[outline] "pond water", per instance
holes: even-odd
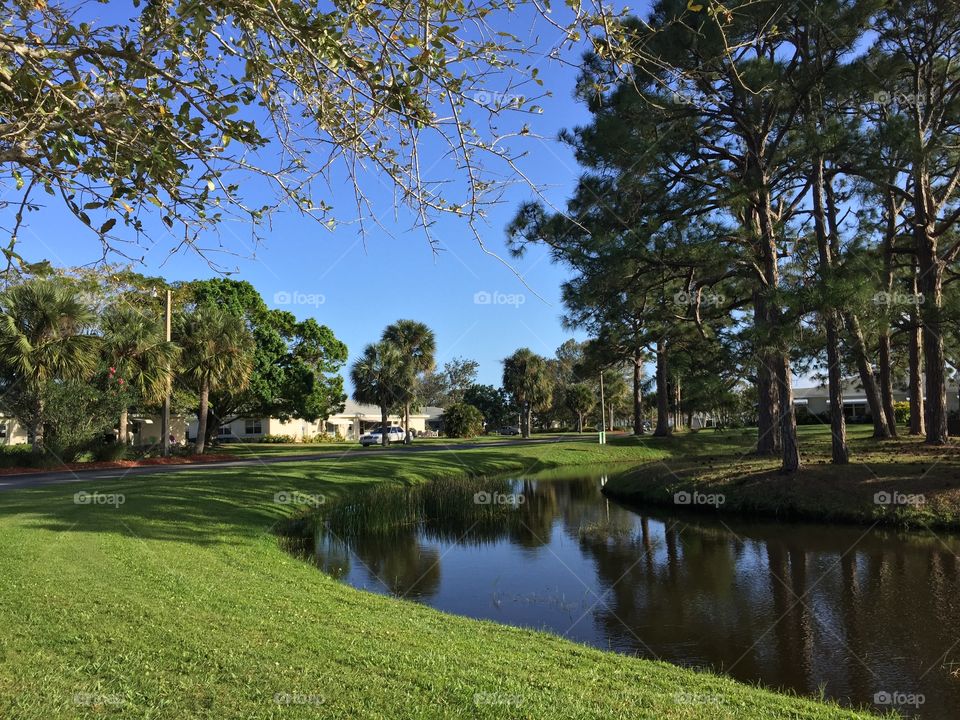
[[[824,694],[843,703],[927,718],[960,718],[960,537],[939,533],[901,533],[846,526],[744,521],[719,516],[687,515],[659,509],[625,508],[600,493],[607,476],[580,472],[577,477],[538,476],[493,482],[438,484],[418,489],[374,492],[318,521],[299,546],[321,569],[360,589],[402,597],[448,612],[547,631],[604,649],[725,673],[740,680],[809,695]]]

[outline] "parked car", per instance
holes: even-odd
[[[364,447],[381,444],[382,440],[382,427],[377,427],[360,437],[360,444]],[[388,442],[392,443],[404,441],[405,435],[403,428],[398,426],[388,428],[387,433]]]
[[[501,435],[506,435],[511,436],[520,435],[521,433],[520,429],[515,426],[506,426],[500,428],[499,433]]]

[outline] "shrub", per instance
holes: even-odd
[[[479,409],[466,403],[461,402],[453,404],[446,409],[442,417],[444,425],[444,434],[449,437],[473,437],[483,433],[483,417]]]
[[[17,467],[31,467],[34,463],[34,459],[31,453],[31,446],[28,444],[14,444],[16,445],[0,446],[0,467],[6,468]]]
[[[313,444],[336,443],[344,442],[346,440],[337,428],[335,435],[327,433],[321,433],[311,436],[304,436],[302,442]]]
[[[894,403],[894,410],[895,420],[898,425],[909,425],[910,421],[910,405],[909,401],[898,401]]]
[[[293,436],[285,434],[265,434],[259,440],[259,442],[276,444],[295,443],[296,441]]]

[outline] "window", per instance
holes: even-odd
[[[259,419],[245,420],[245,429],[244,431],[246,435],[258,435],[262,434],[262,421]]]
[[[230,425],[222,425],[219,427],[218,434],[221,437],[228,436],[232,436],[232,430]]]
[[[7,424],[5,423],[0,423],[0,439],[6,439],[7,437]]]

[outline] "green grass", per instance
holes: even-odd
[[[358,451],[375,451],[383,449],[379,446],[361,447],[357,441],[348,441],[325,443],[273,443],[235,442],[218,445],[213,452],[241,457],[277,456],[289,456],[351,452]],[[523,442],[519,436],[503,436],[491,434],[470,438],[424,437],[415,439],[411,445],[393,443],[388,448],[392,450],[407,450],[412,448],[433,447],[441,448],[453,444],[484,444],[494,442]],[[554,433],[536,433],[532,439],[585,441],[591,439],[596,442],[596,433],[584,433],[579,436],[575,433],[568,434]]]
[[[871,438],[872,427],[856,425],[849,427],[850,464],[838,467],[830,462],[830,430],[821,426],[800,426],[799,431],[803,467],[797,474],[780,474],[778,459],[753,456],[756,430],[688,433],[671,438],[632,438],[624,440],[663,454],[660,459],[610,481],[605,490],[611,496],[628,502],[673,505],[674,492],[683,491],[723,495],[725,500],[719,511],[788,518],[880,524],[904,527],[960,528],[960,447],[927,447],[920,439],[905,437],[880,442]],[[918,503],[877,504],[876,493],[923,500]]]
[[[586,441],[418,454],[414,456],[353,453],[319,463],[305,462],[57,486],[0,493],[0,718],[21,720],[65,718],[223,719],[296,718],[661,718],[811,719],[868,717],[830,705],[756,689],[719,677],[595,650],[549,635],[451,616],[411,602],[364,593],[337,582],[281,550],[275,530],[302,509],[274,502],[275,493],[294,491],[331,500],[354,488],[379,482],[416,483],[440,477],[515,472],[602,462],[650,462],[669,450],[623,442],[602,447]],[[122,494],[125,501],[117,507],[73,504],[73,494],[80,491]]]

